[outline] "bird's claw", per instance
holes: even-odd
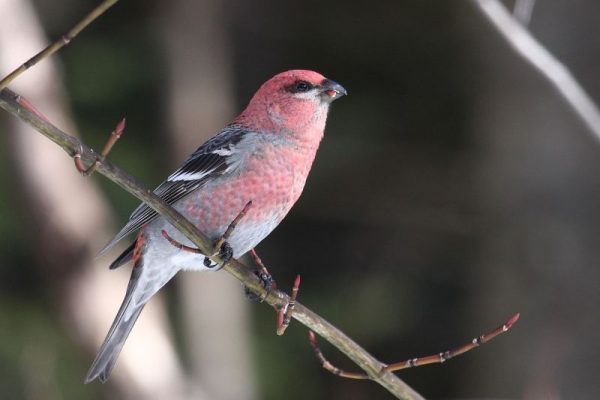
[[[224,265],[230,261],[233,257],[233,249],[230,244],[226,241],[224,241],[221,246],[219,250],[219,256],[222,260],[223,261],[222,265]]]
[[[265,268],[254,272],[260,280],[261,284],[266,290],[266,295],[258,295],[252,292],[246,287],[244,287],[245,296],[251,301],[255,301],[262,302],[266,299],[276,285],[274,280]]]
[[[218,254],[222,261],[219,268],[216,270],[219,270],[233,258],[233,249],[227,241],[223,241],[219,249],[217,254]],[[210,269],[216,268],[220,264],[212,262],[210,258],[206,257],[204,259],[204,266]]]

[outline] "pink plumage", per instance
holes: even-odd
[[[235,257],[239,257],[257,245],[279,224],[300,196],[324,132],[328,110],[332,101],[347,93],[342,86],[314,71],[292,70],[277,75],[265,82],[253,96],[245,110],[218,134],[198,148],[155,192],[194,223],[200,230],[214,240],[218,239],[249,200],[252,205],[228,240]],[[103,382],[108,378],[131,329],[147,301],[180,270],[211,270],[204,263],[205,256],[176,248],[162,234],[163,229],[172,238],[180,243],[191,246],[191,242],[143,203],[133,212],[128,223],[105,248],[103,253],[127,235],[141,228],[135,243],[113,262],[110,268],[116,268],[133,258],[135,264],[125,298],[103,344],[86,377],[86,383],[98,378]]]

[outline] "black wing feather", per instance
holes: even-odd
[[[230,155],[222,155],[214,152],[220,149],[227,149],[236,145],[249,132],[239,125],[229,125],[218,134],[206,142],[184,161],[183,165],[172,174],[153,191],[170,205],[181,199],[208,181],[224,173],[228,166],[227,161]],[[156,218],[158,214],[143,202],[131,214],[129,221],[113,239],[100,251],[99,255],[104,254],[123,238]]]

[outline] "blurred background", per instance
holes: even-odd
[[[404,0],[303,2],[211,0],[129,1],[118,3],[50,61],[32,68],[11,85],[57,124],[99,150],[119,118],[127,117],[127,130],[109,158],[151,187],[156,185],[191,152],[235,116],[262,82],[281,70],[296,68],[314,69],[346,86],[350,95],[333,105],[325,137],[303,195],[283,224],[256,249],[284,289],[301,273],[300,301],[335,324],[382,361],[391,362],[446,350],[494,327],[517,311],[522,318],[510,333],[451,362],[404,371],[399,375],[426,398],[593,399],[600,391],[596,362],[600,357],[600,318],[597,307],[600,302],[600,224],[600,146],[549,84],[507,46],[472,3]],[[0,338],[0,392],[5,399],[387,399],[392,396],[373,382],[343,380],[322,370],[306,340],[306,329],[294,321],[284,337],[274,335],[275,314],[270,307],[246,301],[239,283],[226,274],[181,273],[143,313],[108,383],[83,385],[83,379],[124,295],[130,266],[109,272],[110,257],[93,257],[125,221],[138,201],[101,176],[80,177],[63,151],[5,112],[0,112]],[[600,3],[590,0],[537,1],[529,27],[535,37],[568,66],[593,97],[600,101],[600,34],[597,19]],[[99,2],[86,0],[0,0],[0,75],[4,75],[66,31]],[[357,368],[322,340],[323,352],[341,368]]]

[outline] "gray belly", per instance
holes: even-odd
[[[180,269],[201,271],[209,269],[204,264],[204,256],[185,250],[179,249],[170,243],[162,236],[161,232],[163,229],[174,239],[178,242],[188,246],[195,247],[193,243],[168,223],[162,218],[158,218],[145,228],[146,237],[149,242],[148,251],[152,253],[153,258],[160,259],[164,262],[176,266]],[[233,232],[228,241],[234,252],[234,258],[238,258],[257,245],[267,236],[271,233],[281,220],[277,215],[259,222],[247,222],[241,221]]]

